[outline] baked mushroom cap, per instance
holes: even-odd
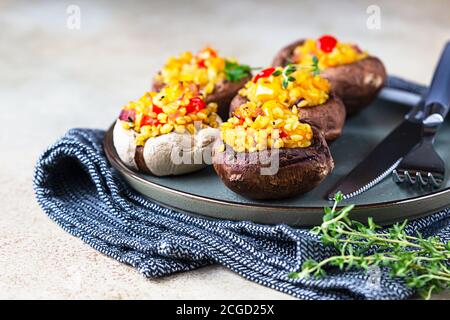
[[[286,148],[252,152],[237,152],[229,146],[222,152],[213,151],[213,165],[216,172],[227,187],[233,191],[245,197],[255,199],[280,199],[299,195],[307,192],[318,186],[334,168],[334,163],[328,146],[321,132],[313,126],[313,141],[310,147],[304,148]],[[268,160],[275,156],[278,160],[278,170],[273,174],[262,174],[261,169],[269,167]]]
[[[298,111],[299,119],[303,122],[307,122],[315,126],[321,130],[325,138],[329,142],[335,140],[341,135],[345,123],[346,113],[346,109],[343,103],[339,97],[333,93],[331,93],[327,101],[320,105],[309,107],[301,107],[297,109]],[[238,94],[235,96],[230,105],[230,115],[239,107],[249,101],[247,98]]]
[[[369,56],[353,63],[327,68],[321,72],[321,76],[328,79],[331,85],[331,90],[341,98],[347,110],[347,114],[351,114],[356,112],[368,105],[374,100],[386,81],[386,70],[381,60],[373,56]],[[294,42],[281,49],[274,58],[272,66],[284,66],[292,61],[293,53],[296,47],[304,43],[304,38]]]
[[[366,58],[347,65],[342,65],[325,69],[322,73],[323,77],[329,80],[333,91],[342,98],[348,114],[354,113],[369,105],[377,96],[384,85],[386,78],[386,72],[383,63],[376,57],[370,56]]]
[[[206,96],[205,101],[207,104],[212,102],[217,103],[218,107],[217,112],[219,116],[223,119],[227,119],[229,112],[229,107],[231,102],[234,97],[238,92],[247,82],[251,80],[251,75],[238,81],[234,82],[226,80],[220,83],[216,84],[214,91]],[[164,83],[155,79],[153,82],[152,90],[158,92],[166,85]]]
[[[212,150],[214,143],[220,134],[218,129],[212,128],[206,128],[198,130],[196,134],[192,135],[188,133],[177,133],[173,132],[148,139],[143,146],[137,146],[135,141],[136,137],[134,130],[123,128],[121,120],[117,120],[113,132],[113,140],[115,148],[119,157],[126,166],[134,170],[153,174],[157,176],[179,175],[197,171],[211,164]]]

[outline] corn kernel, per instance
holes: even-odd
[[[180,118],[179,116],[176,120],[176,123],[182,125],[186,124],[187,122],[185,117],[181,116]]]
[[[291,135],[290,138],[291,139],[294,141],[299,141],[303,139],[303,136],[301,135],[293,134],[295,135]]]
[[[177,109],[172,106],[168,105],[164,106],[163,105],[163,109],[162,107],[164,113],[168,115],[175,114],[177,110]]]
[[[185,133],[186,129],[185,126],[181,125],[175,125],[175,127],[174,131],[178,133]]]
[[[165,124],[161,127],[160,131],[162,134],[166,134],[171,132],[173,129],[174,128],[173,125],[169,124]]]
[[[209,94],[213,92],[215,87],[215,83],[213,82],[209,82],[205,87],[204,91],[205,91],[206,94]]]
[[[138,135],[136,138],[136,145],[139,146],[144,146],[145,142],[147,139],[147,137],[143,135]]]
[[[130,122],[122,121],[122,123],[121,123],[123,128],[127,130],[132,128],[133,126]]]
[[[217,121],[217,115],[213,113],[214,114],[212,114],[208,117],[208,121],[211,123]]]
[[[201,111],[196,114],[196,115],[199,120],[203,120],[207,119],[207,115],[203,112]]]
[[[141,134],[144,135],[148,135],[146,136],[150,135],[151,131],[152,131],[151,126],[143,126],[145,127],[141,127]]]
[[[196,130],[195,129],[194,125],[191,123],[187,125],[186,128],[189,132],[190,134],[194,134]]]
[[[235,117],[231,117],[228,121],[230,123],[235,125],[239,123],[239,119]]]
[[[274,116],[278,117],[279,118],[283,118],[284,114],[283,110],[279,107],[275,107],[272,112]]]
[[[187,115],[186,114],[187,111],[185,107],[182,107],[178,109],[179,112],[181,116]]]
[[[304,107],[308,106],[308,102],[307,100],[303,100],[301,101],[296,105],[299,107]]]
[[[162,123],[166,123],[167,121],[167,114],[163,113],[159,113],[157,117],[158,121]]]
[[[273,147],[279,149],[282,148],[284,145],[284,143],[282,139],[276,139],[276,140],[273,146],[275,146]]]
[[[249,118],[245,118],[245,119],[244,123],[248,126],[250,127],[251,125],[252,127],[253,121]]]
[[[298,114],[298,110],[296,106],[294,105],[292,108],[292,112],[295,116],[296,115]]]
[[[210,111],[211,112],[217,113],[218,106],[217,103],[209,103],[207,106],[207,107]]]
[[[256,149],[260,151],[267,149],[267,144],[259,143],[256,145]]]

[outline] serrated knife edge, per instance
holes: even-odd
[[[359,195],[365,192],[379,183],[392,173],[397,167],[401,161],[402,159],[403,158],[399,158],[394,164],[381,174],[377,177],[365,185],[354,191],[348,194],[343,194],[343,199],[346,200]],[[333,193],[328,195],[328,200],[332,201],[334,198],[335,193]]]

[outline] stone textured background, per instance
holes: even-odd
[[[0,0],[0,148],[1,152],[0,163],[0,298],[103,298],[110,299],[143,298],[275,299],[291,297],[247,281],[218,265],[154,280],[146,280],[133,269],[104,256],[64,232],[46,217],[35,202],[31,182],[34,162],[42,150],[71,127],[87,127],[106,128],[113,120],[121,106],[129,100],[139,97],[149,86],[152,75],[169,55],[185,50],[196,50],[208,43],[217,47],[222,54],[239,57],[240,61],[257,66],[267,65],[280,47],[297,38],[332,33],[344,40],[351,40],[383,59],[389,72],[427,84],[443,44],[450,36],[450,1],[329,1],[157,1],[22,1]],[[381,6],[381,30],[366,29],[366,8],[370,3]],[[71,3],[81,7],[81,30],[68,30],[66,9]],[[450,298],[447,292],[436,298]]]

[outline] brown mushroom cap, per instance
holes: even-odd
[[[298,108],[299,119],[303,122],[307,122],[317,127],[323,132],[325,139],[329,142],[335,140],[341,135],[346,116],[346,110],[344,105],[339,97],[332,93],[331,93],[328,100],[323,104],[311,107],[304,107]],[[248,101],[248,99],[238,94],[234,98],[231,102],[230,107],[230,117],[232,112],[240,106]]]
[[[272,155],[270,150],[265,151],[269,154],[265,159],[261,152],[263,151],[253,152],[238,153],[228,146],[224,152],[214,152],[213,159],[214,169],[227,187],[233,191],[245,197],[255,199],[278,199],[290,197],[302,194],[311,190],[321,183],[325,178],[334,168],[334,163],[328,146],[322,134],[317,128],[313,127],[313,142],[311,146],[306,148],[285,148],[279,149],[279,169],[274,175],[262,175],[260,169],[268,166],[264,160]]]
[[[322,71],[321,75],[329,80],[331,85],[331,90],[341,98],[346,108],[348,114],[355,113],[371,103],[376,97],[383,86],[386,79],[386,71],[382,61],[372,55],[350,64],[336,66],[328,68]],[[292,60],[293,52],[296,47],[304,43],[303,39],[294,42],[281,49],[274,58],[272,66],[285,66]]]
[[[214,91],[206,97],[205,102],[208,103],[214,102],[218,104],[218,108],[217,112],[221,118],[225,120],[228,118],[229,110],[230,103],[233,98],[238,92],[247,82],[251,80],[251,75],[236,82],[233,82],[226,80],[216,85]],[[152,86],[152,90],[158,92],[166,85],[160,81],[154,80]]]
[[[383,63],[376,57],[371,56],[351,64],[343,65],[325,69],[322,73],[324,78],[329,80],[333,91],[342,98],[348,114],[354,113],[369,105],[377,96],[384,85],[386,78],[386,72]]]

